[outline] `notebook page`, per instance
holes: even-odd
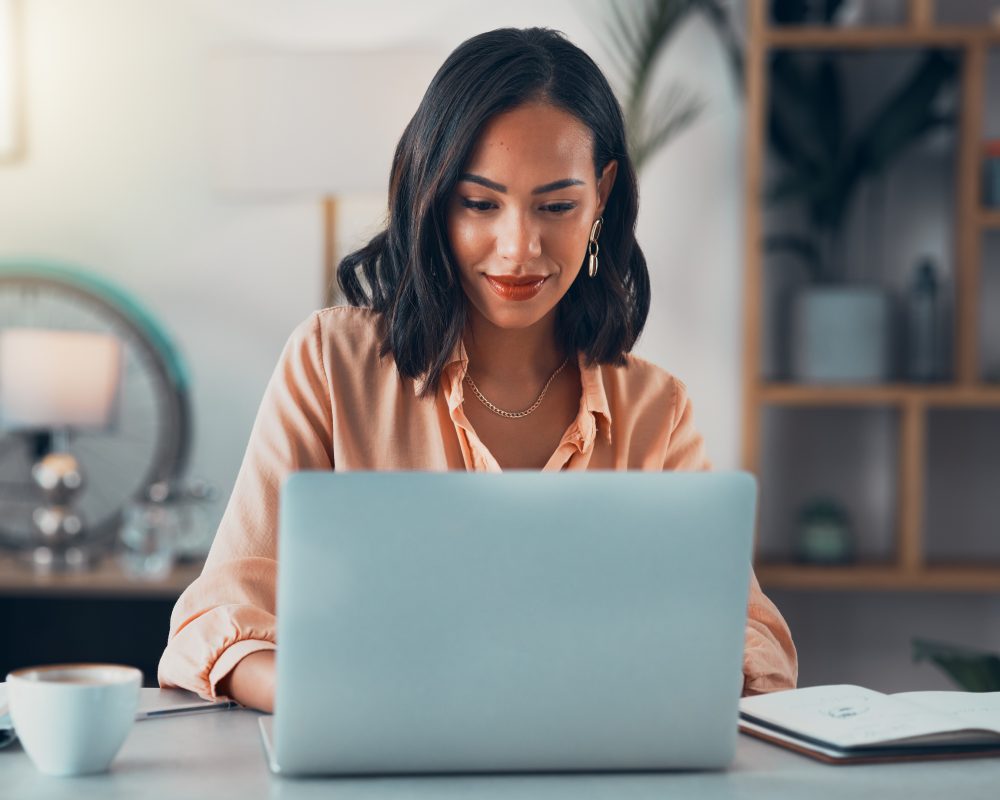
[[[936,712],[862,687],[847,685],[832,685],[779,692],[740,699],[740,711],[765,722],[782,727],[802,735],[840,747],[855,747],[886,743],[967,729],[968,723],[953,716]]]
[[[964,727],[992,731],[1000,734],[1000,692],[981,693],[958,691],[924,691],[920,692],[897,693],[891,696],[940,715],[946,715],[962,723]]]

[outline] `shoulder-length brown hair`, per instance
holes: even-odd
[[[618,161],[617,175],[606,205],[600,243],[600,269],[592,280],[583,269],[557,307],[557,335],[566,352],[582,352],[589,363],[623,364],[644,326],[651,301],[646,260],[634,237],[639,195],[636,174],[627,151],[623,113],[604,75],[591,58],[555,30],[533,28],[495,30],[470,38],[453,51],[436,74],[397,145],[391,170],[387,227],[362,248],[343,258],[338,269],[338,281],[351,305],[369,306],[382,316],[381,355],[392,355],[402,377],[423,378],[427,394],[436,390],[443,368],[462,335],[466,321],[466,300],[447,236],[447,210],[451,195],[482,129],[492,117],[532,100],[543,100],[577,117],[593,133],[593,167],[598,178],[611,160]]]

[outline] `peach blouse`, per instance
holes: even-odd
[[[368,470],[452,470],[501,471],[497,461],[479,439],[463,413],[463,389],[467,358],[463,347],[457,349],[435,397],[419,398],[420,384],[400,377],[390,357],[380,358],[376,316],[370,309],[336,306],[312,314],[291,335],[263,397],[238,477],[202,574],[181,594],[172,613],[168,643],[159,666],[159,684],[185,688],[214,699],[218,684],[245,655],[276,647],[276,546],[279,488],[289,472],[307,469]],[[579,410],[544,469],[700,470],[709,468],[701,436],[695,430],[685,384],[648,362],[629,355],[627,367],[580,364],[582,391]],[[797,674],[796,652],[785,621],[751,576],[744,660],[744,693],[754,693],[794,687]]]

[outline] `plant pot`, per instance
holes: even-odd
[[[791,373],[796,381],[811,383],[874,383],[888,380],[890,371],[891,302],[886,291],[869,287],[838,287],[816,286],[801,290],[792,301],[791,328]]]

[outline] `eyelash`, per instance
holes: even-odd
[[[485,213],[496,208],[496,205],[490,201],[479,201],[462,198],[461,202],[464,207],[481,213]],[[561,215],[569,212],[576,208],[576,204],[568,202],[557,202],[540,207],[547,212],[556,215]]]

